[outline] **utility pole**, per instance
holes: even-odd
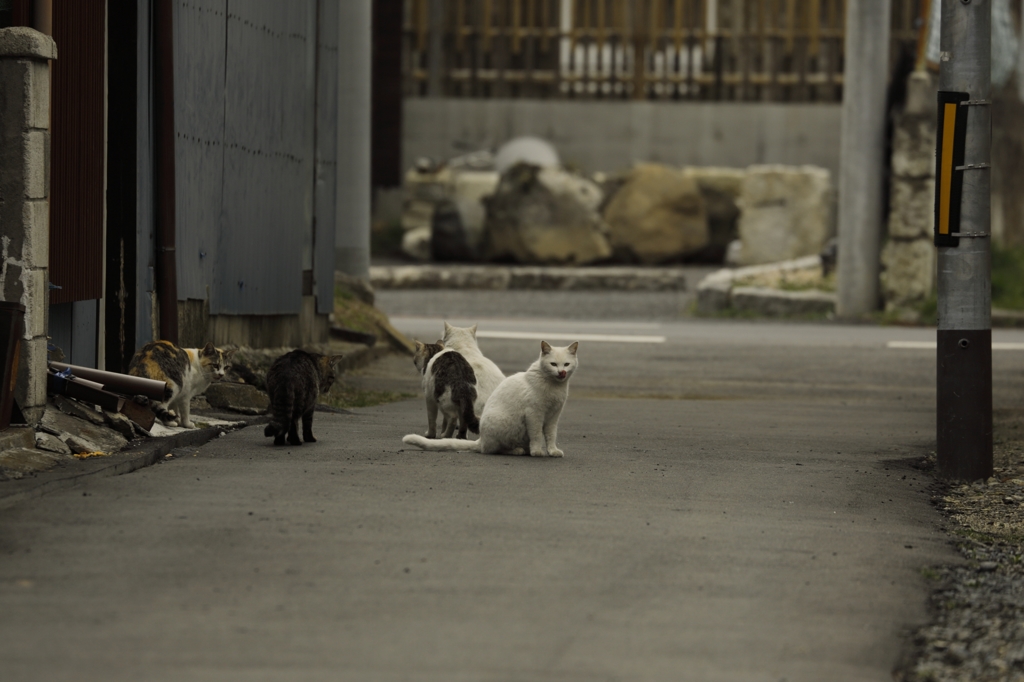
[[[993,473],[990,242],[990,188],[991,120],[990,83],[991,0],[942,0],[936,167],[935,242],[938,249],[937,414],[937,471],[942,478],[967,481],[987,478]]]
[[[840,148],[840,169],[838,183],[838,285],[837,312],[840,317],[857,317],[878,308],[878,281],[881,227],[884,213],[882,204],[887,92],[891,12],[891,0],[858,0],[846,3],[845,63]]]

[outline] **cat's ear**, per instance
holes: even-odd
[[[445,321],[444,322],[444,333],[446,337],[448,333],[451,328],[451,325]]]
[[[212,342],[208,342],[201,351],[203,355],[208,356],[216,354],[217,350]]]
[[[336,373],[339,368],[339,364],[344,356],[342,355],[329,356],[329,363]]]
[[[552,351],[552,347],[545,341],[541,341],[541,346],[542,354],[546,355]]]
[[[576,355],[578,347],[578,342],[573,343],[567,347],[568,352],[574,355]]]
[[[443,339],[438,339],[435,344],[443,347],[444,345]]]
[[[476,338],[477,334],[477,325],[475,324],[469,328],[473,337]]]
[[[414,341],[416,352],[419,353],[424,348],[425,344],[417,340]]]

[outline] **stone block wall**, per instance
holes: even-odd
[[[905,109],[895,120],[891,163],[892,169],[888,230],[888,240],[882,250],[880,283],[886,311],[909,318],[916,318],[918,308],[934,292],[936,251],[933,245],[935,142],[936,128],[935,85],[929,73],[912,73],[908,82],[908,97]]]
[[[0,293],[4,301],[20,303],[26,307],[24,335],[14,396],[31,424],[39,418],[46,403],[47,322],[48,314],[50,87],[49,60],[57,58],[53,39],[29,27],[0,29]]]

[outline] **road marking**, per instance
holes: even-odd
[[[892,349],[932,350],[937,349],[937,342],[931,341],[888,341],[886,347]],[[992,350],[1012,350],[1019,351],[1024,350],[1024,343],[1002,342],[994,342],[991,344]]]
[[[528,340],[598,342],[629,343],[665,343],[666,336],[622,335],[547,333],[503,331],[477,331],[477,338],[511,339]]]

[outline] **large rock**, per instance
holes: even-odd
[[[933,233],[934,213],[934,178],[911,178],[896,176],[891,180],[890,211],[888,227],[890,237],[904,239],[931,238]]]
[[[883,248],[881,256],[882,270],[880,274],[880,283],[887,310],[891,311],[914,307],[925,301],[933,291],[935,279],[935,248],[931,239],[922,238],[912,240],[890,239]]]
[[[609,228],[609,240],[617,255],[626,260],[651,264],[675,260],[698,251],[709,243],[708,227],[703,196],[695,179],[680,170],[657,164],[638,164],[627,174],[625,181],[605,207],[604,216]]]
[[[211,406],[254,415],[265,413],[269,407],[269,398],[267,394],[253,386],[247,384],[231,382],[217,382],[209,386],[205,394],[207,400]]]
[[[833,235],[834,197],[829,170],[812,166],[793,167],[789,166],[767,165],[749,167],[744,178],[739,204],[741,212],[738,231],[742,242],[741,263],[747,265],[778,262],[818,254],[829,237]]]
[[[607,228],[597,211],[602,195],[597,185],[586,179],[556,168],[543,168],[527,164],[516,164],[504,174],[494,194],[486,199],[487,217],[484,252],[487,259],[533,264],[583,264],[610,258],[611,250],[606,235]]]

